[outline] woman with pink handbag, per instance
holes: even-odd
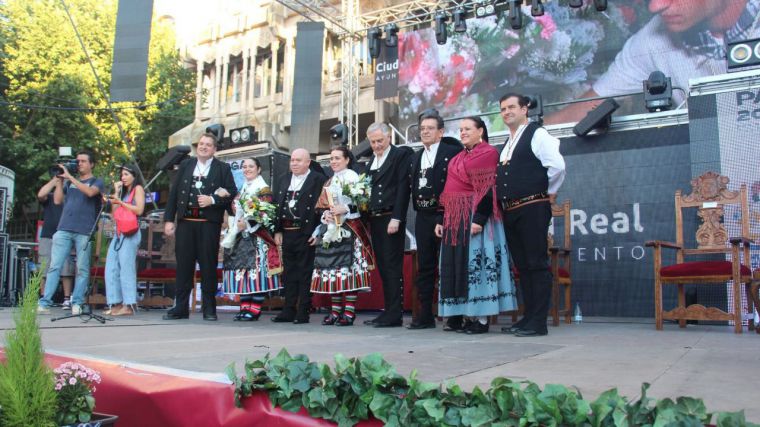
[[[120,181],[114,182],[114,193],[109,198],[116,227],[116,231],[108,249],[105,270],[106,300],[109,307],[103,314],[115,316],[130,315],[135,315],[137,291],[136,258],[141,239],[138,217],[143,213],[145,205],[145,192],[143,186],[137,182],[136,168],[123,164],[120,168]]]

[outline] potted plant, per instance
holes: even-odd
[[[78,425],[82,423],[92,423],[97,421],[100,426],[114,425],[118,417],[108,415],[93,413],[95,406],[95,399],[93,395],[96,389],[96,384],[100,383],[101,379],[98,372],[79,363],[73,362],[65,362],[54,370],[58,409],[56,416],[56,421],[59,426]]]

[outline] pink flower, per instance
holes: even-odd
[[[541,25],[542,29],[540,34],[542,39],[546,40],[550,40],[552,36],[557,29],[556,24],[551,16],[547,14],[532,18]]]
[[[521,49],[519,44],[514,44],[504,50],[502,50],[502,54],[505,58],[510,59],[514,57],[520,50]]]
[[[75,377],[71,377],[68,382],[69,382],[70,385],[74,385],[77,384],[77,379]]]

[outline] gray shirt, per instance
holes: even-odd
[[[88,197],[75,186],[68,182],[64,187],[65,196],[61,218],[57,229],[61,231],[66,231],[81,234],[89,234],[94,225],[101,207],[104,184],[102,180],[95,177],[80,181],[85,185],[98,187],[100,193],[92,197]]]

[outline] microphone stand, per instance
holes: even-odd
[[[53,318],[51,318],[51,322],[71,318],[77,317],[85,323],[93,319],[105,325],[106,321],[112,321],[115,319],[93,313],[91,305],[86,302],[92,291],[95,274],[90,274],[88,285],[84,296],[85,300],[85,303],[80,306],[81,310],[80,314],[71,314]],[[96,232],[98,228],[98,224],[101,220],[102,215],[108,203],[107,201],[103,201],[89,234],[88,242],[86,247],[89,247],[94,239]],[[95,254],[95,261],[99,260],[100,254]],[[108,195],[104,195],[104,199],[108,200]]]

